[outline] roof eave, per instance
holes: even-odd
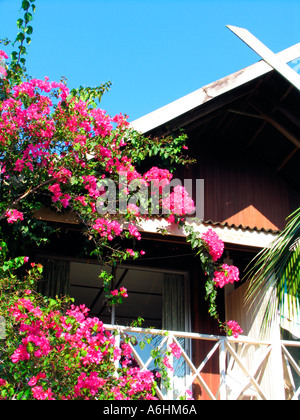
[[[219,80],[207,85],[164,106],[142,117],[137,119],[130,123],[131,127],[144,134],[148,133],[152,130],[164,125],[184,114],[226,93],[266,74],[275,70],[268,64],[262,60],[254,64]],[[300,56],[300,43],[284,50],[277,54],[278,58],[283,62],[288,63]]]

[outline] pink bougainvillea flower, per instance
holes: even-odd
[[[162,200],[162,206],[164,214],[169,214],[171,213],[180,216],[189,215],[194,213],[195,209],[194,202],[186,190],[183,186],[177,185],[171,194]],[[172,222],[171,220],[168,221]]]
[[[221,268],[223,269],[220,271],[215,271],[214,276],[215,276],[214,280],[217,287],[222,288],[227,284],[232,284],[237,281],[239,281],[239,270],[238,268],[234,266],[230,266],[226,264],[223,264]]]
[[[173,175],[166,169],[161,169],[157,167],[152,167],[149,171],[144,174],[143,179],[150,185],[151,183],[151,186],[159,189],[159,194],[162,194],[163,189],[166,185],[170,184],[171,179],[172,181]]]
[[[92,227],[99,233],[101,237],[106,238],[110,241],[111,241],[117,236],[121,235],[123,229],[119,223],[117,221],[113,220],[102,219],[98,218]]]
[[[132,257],[136,256],[135,255],[135,254],[134,250],[130,249],[126,249],[126,252]]]
[[[243,331],[239,324],[235,321],[233,320],[231,320],[227,322],[227,327],[228,325],[230,335],[232,335],[235,337],[233,338],[238,338],[239,334],[243,334]]]
[[[131,235],[132,236],[139,240],[141,240],[141,235],[136,226],[132,225],[129,225],[128,228],[128,230]]]
[[[163,360],[163,363],[166,367],[168,369],[172,371],[173,371],[173,368],[170,364],[169,359],[166,355]]]
[[[132,214],[132,215],[136,216],[140,215],[140,210],[138,206],[134,204],[128,204],[127,209],[128,213]]]
[[[46,378],[46,374],[42,372],[40,373],[39,373],[35,376],[34,376],[29,380],[28,384],[31,386],[35,386],[39,380],[40,379],[44,379]]]
[[[86,197],[84,196],[79,196],[75,198],[75,201],[79,201],[83,206],[87,206]]]
[[[224,250],[224,244],[222,240],[219,237],[212,229],[208,229],[208,231],[203,234],[202,237],[203,241],[208,245],[210,255],[212,256],[213,261],[217,261],[222,255]]]
[[[122,287],[121,286],[120,291],[121,295],[126,298],[127,296],[128,298],[127,289],[123,287]]]
[[[32,393],[34,398],[38,400],[55,400],[55,397],[54,399],[53,394],[50,388],[49,388],[46,390],[44,390],[42,386],[37,386],[32,388]]]
[[[8,55],[2,50],[0,50],[0,60],[1,58],[8,59]]]
[[[28,347],[22,344],[17,348],[11,357],[11,359],[13,363],[17,363],[20,361],[25,361],[30,359],[30,353],[28,353],[27,348]]]
[[[7,385],[7,381],[3,379],[0,378],[0,386],[6,386]]]
[[[181,352],[182,354],[180,347],[175,343],[171,343],[169,346],[171,350],[172,355],[176,357],[178,360],[181,356]]]
[[[3,76],[4,79],[7,75],[7,73],[5,68],[0,66],[0,80]]]
[[[23,213],[18,211],[14,209],[10,210],[8,210],[5,214],[7,218],[7,222],[9,223],[13,223],[19,220],[24,220]]]

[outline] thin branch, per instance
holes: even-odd
[[[6,213],[8,210],[9,209],[17,205],[18,203],[29,195],[34,193],[40,188],[46,185],[51,183],[54,180],[52,179],[51,179],[44,182],[33,188],[31,187],[22,195],[11,203],[8,207],[0,216],[0,220],[4,218]]]

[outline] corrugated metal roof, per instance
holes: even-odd
[[[206,220],[202,222],[202,224],[210,226],[226,227],[236,229],[240,229],[249,231],[266,232],[264,233],[278,234],[282,231],[278,230],[268,229],[263,228],[253,227],[240,225],[230,224],[226,222],[215,222],[211,220]]]

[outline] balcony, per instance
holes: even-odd
[[[188,391],[192,392],[194,399],[225,400],[300,400],[300,369],[299,365],[300,353],[300,341],[277,340],[273,342],[269,341],[256,341],[245,336],[240,336],[236,339],[232,337],[170,331],[166,332],[158,330],[105,325],[106,330],[115,331],[117,346],[126,338],[132,338],[129,342],[134,358],[142,370],[155,370],[155,365],[152,351],[154,347],[164,352],[174,342],[181,348],[181,355],[179,359],[171,355],[169,359],[170,366],[168,370],[171,386],[169,390],[161,386],[157,387],[157,397],[161,400],[178,400],[186,398]],[[209,349],[200,363],[195,364],[192,355],[195,348]],[[207,371],[208,366],[214,360],[215,369],[213,373],[214,381],[210,381],[210,375]],[[142,341],[147,344],[139,345]]]

